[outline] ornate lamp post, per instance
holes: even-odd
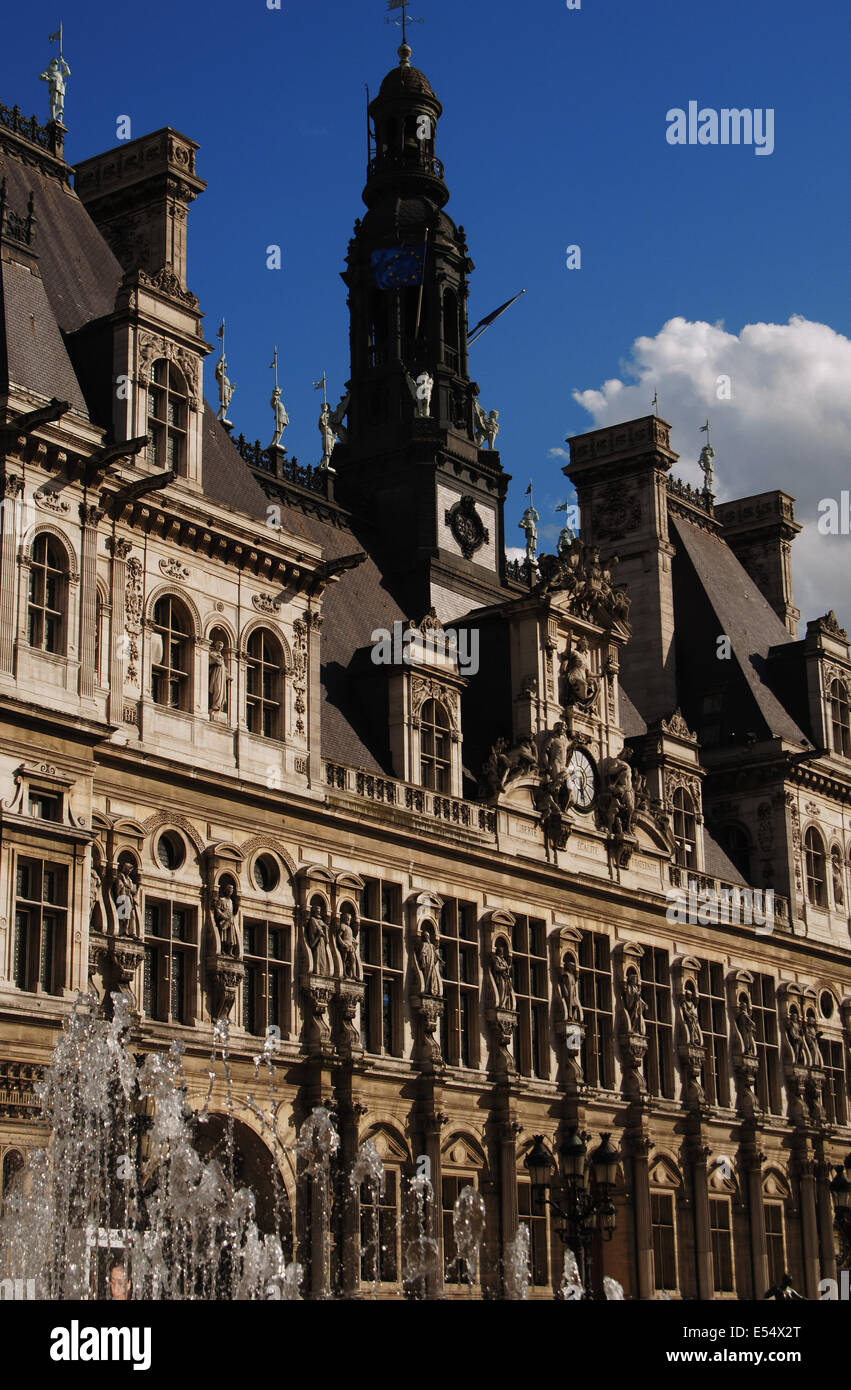
[[[846,1157],[842,1168],[837,1168],[836,1174],[830,1184],[830,1191],[834,1206],[834,1225],[840,1240],[840,1266],[844,1269],[851,1268],[851,1152]]]
[[[546,1195],[552,1184],[552,1174],[555,1166],[541,1135],[536,1135],[524,1161],[530,1176],[534,1204],[540,1207],[548,1204],[555,1213],[555,1229],[563,1245],[569,1246],[575,1254],[585,1289],[585,1298],[591,1298],[591,1247],[595,1230],[599,1230],[604,1241],[612,1238],[617,1217],[610,1195],[615,1183],[618,1155],[610,1141],[610,1133],[602,1133],[599,1147],[589,1157],[586,1145],[590,1135],[582,1134],[574,1125],[568,1132],[559,1150],[559,1165],[564,1201],[555,1201]],[[593,1191],[590,1182],[592,1168],[594,1176]]]

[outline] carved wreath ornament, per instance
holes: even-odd
[[[461,550],[463,557],[470,560],[478,549],[489,541],[489,533],[476,510],[474,499],[469,495],[463,495],[451,508],[446,510],[444,519]]]

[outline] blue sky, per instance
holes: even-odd
[[[472,257],[471,324],[522,287],[528,292],[470,351],[483,406],[500,409],[502,462],[513,477],[506,531],[513,537],[531,474],[545,539],[564,485],[557,449],[566,435],[648,411],[657,381],[661,414],[672,421],[686,474],[700,447],[707,389],[695,367],[693,323],[720,324],[735,338],[748,324],[788,324],[791,315],[835,330],[842,363],[851,328],[848,267],[851,9],[837,1],[735,0],[700,6],[676,0],[582,0],[578,11],[557,0],[522,6],[503,0],[419,0],[410,34],[415,64],[425,70],[445,108],[436,144],[452,194],[447,210],[465,227]],[[340,271],[361,199],[365,165],[365,82],[373,94],[395,58],[399,32],[385,23],[385,0],[284,1],[279,12],[259,0],[147,3],[141,24],[138,6],[61,0],[61,12],[15,6],[4,18],[0,100],[46,117],[46,87],[36,79],[52,54],[46,38],[62,18],[71,75],[66,103],[67,155],[72,162],[113,146],[118,116],[130,115],[134,137],[169,123],[199,142],[198,171],[209,185],[190,212],[189,285],[201,299],[208,341],[225,314],[236,429],[269,442],[272,346],[277,342],[284,399],[292,422],[283,442],[303,462],[318,462],[317,399],[310,387],[325,367],[335,401],[348,373],[347,311]],[[732,497],[773,485],[802,496],[800,448],[772,444],[772,483],[764,472],[765,429],[748,435],[746,401],[710,407],[720,494]],[[776,150],[760,158],[751,147],[673,147],[666,142],[666,111],[694,100],[707,107],[773,108]],[[639,389],[617,403],[603,390],[594,415],[573,398],[616,378],[629,385],[634,342],[650,338]],[[801,390],[812,395],[805,365],[820,375],[818,343],[807,344]],[[749,391],[778,389],[774,368],[749,375]],[[281,244],[283,269],[266,270],[265,247]],[[675,317],[687,328],[660,346],[659,331]],[[581,246],[582,270],[565,269],[567,245]],[[845,445],[845,417],[838,428],[838,454]],[[215,395],[210,358],[206,393]]]

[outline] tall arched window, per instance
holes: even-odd
[[[673,795],[674,827],[674,836],[676,844],[676,864],[690,869],[696,867],[696,819],[692,797],[686,789],[678,786]]]
[[[148,421],[149,441],[147,454],[148,461],[162,469],[171,468],[178,476],[185,473],[187,413],[187,396],[185,384],[181,375],[175,367],[163,358],[152,364],[148,392]]]
[[[830,685],[830,696],[832,739],[834,753],[851,759],[851,713],[849,709],[849,700],[847,687],[843,681],[836,679]]]
[[[65,640],[67,589],[67,571],[65,555],[59,543],[47,533],[38,536],[33,544],[30,565],[28,611],[28,633],[30,645],[42,651],[59,654],[64,652]]]
[[[280,645],[269,631],[260,629],[253,633],[248,642],[247,681],[247,717],[248,727],[251,732],[268,738],[281,739],[283,735],[282,682],[282,658]]]
[[[808,900],[813,905],[819,907],[827,907],[826,878],[826,858],[824,842],[817,828],[811,825],[806,832],[804,840]]]
[[[189,619],[181,603],[169,594],[157,601],[154,611],[154,646],[152,666],[152,697],[155,703],[174,709],[189,710],[190,700],[192,646]]]
[[[448,718],[442,705],[436,700],[427,700],[422,707],[420,718],[421,781],[423,786],[438,792],[448,792],[450,783],[450,730]]]

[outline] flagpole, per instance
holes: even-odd
[[[490,327],[492,322],[510,307],[520,296],[526,292],[524,288],[516,295],[494,315],[492,319],[477,330],[474,329],[472,337],[468,337],[467,344],[468,348],[473,343]]]
[[[428,228],[426,228],[423,252],[423,261],[417,308],[416,322],[414,338],[416,342],[418,335],[420,322],[422,302],[428,239]]]

